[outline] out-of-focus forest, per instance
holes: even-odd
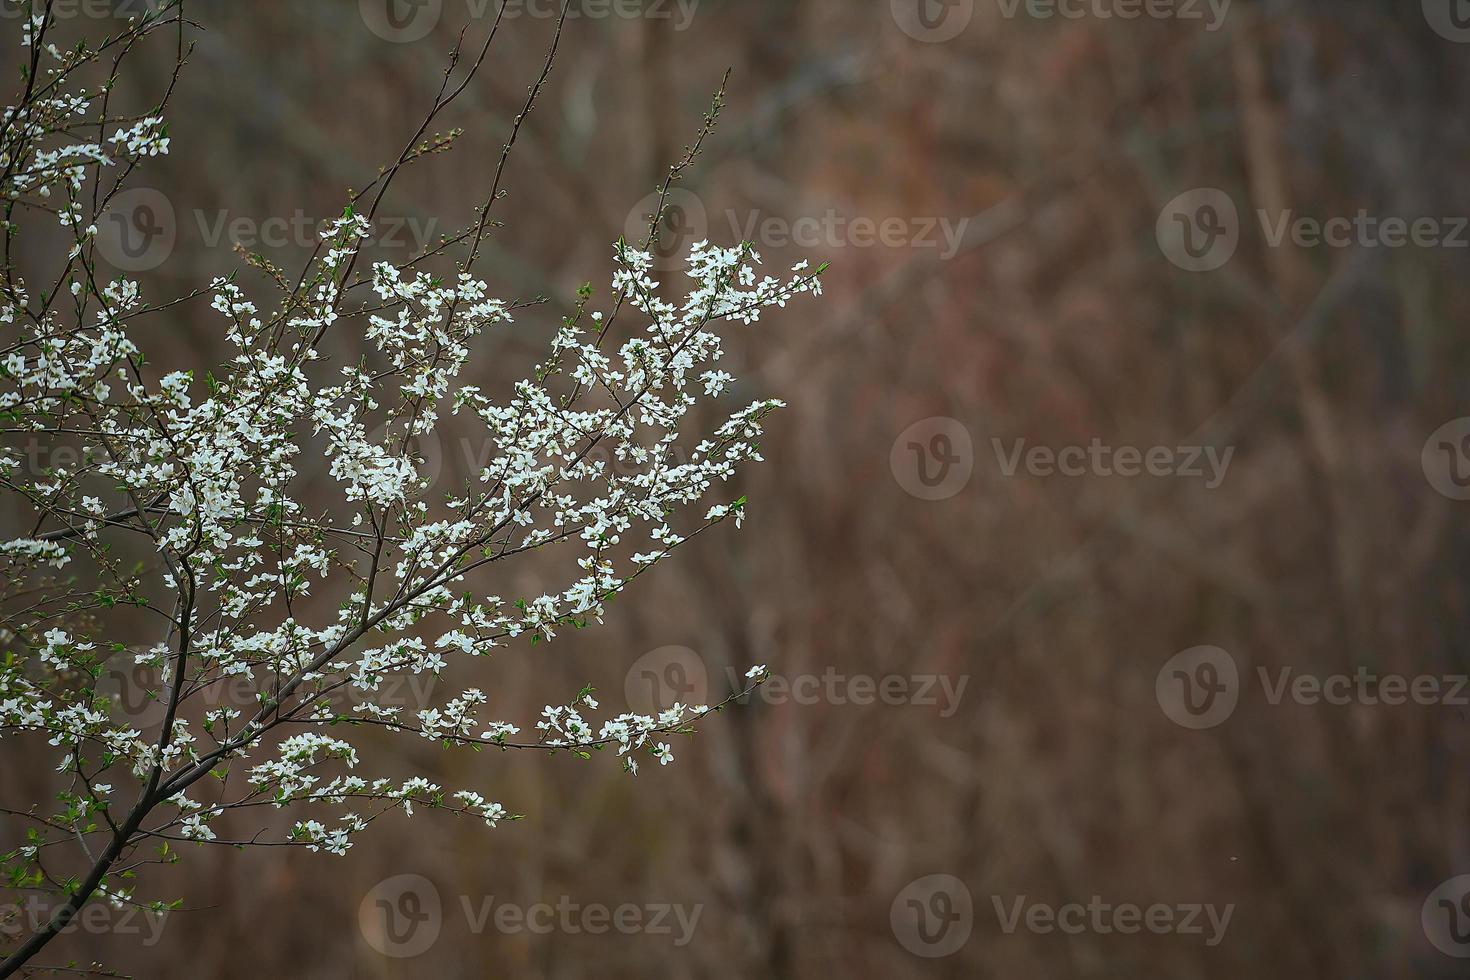
[[[628,777],[607,759],[441,750],[434,743],[383,739],[380,749],[445,785],[486,782],[522,820],[495,828],[434,814],[384,819],[345,859],[275,848],[191,847],[139,891],[185,900],[157,941],[78,928],[56,951],[148,978],[669,977],[1426,978],[1464,975],[1425,930],[1430,893],[1470,867],[1470,710],[1453,702],[1385,704],[1380,680],[1470,673],[1470,514],[1430,435],[1470,411],[1470,234],[1454,218],[1470,214],[1470,29],[1458,31],[1461,3],[1314,0],[1172,4],[1176,17],[1100,17],[1120,4],[1065,4],[1077,18],[1006,0],[574,0],[551,75],[511,154],[482,273],[501,296],[550,300],[482,339],[470,380],[490,391],[523,376],[586,281],[605,299],[615,238],[637,231],[655,187],[694,136],[726,69],[733,68],[720,125],[683,181],[660,248],[752,238],[775,276],[803,258],[830,262],[825,295],[739,331],[729,345],[732,372],[786,403],[738,490],[750,498],[745,528],[703,535],[613,603],[606,625],[454,668],[443,690],[481,686],[496,716],[525,720],[589,683],[605,703],[719,700],[751,664],[769,664],[775,682],[676,743],[677,764]],[[193,0],[198,41],[168,111],[173,150],[132,181],[167,200],[169,259],[139,274],[150,295],[183,294],[243,264],[231,240],[293,269],[309,254],[302,226],[335,216],[422,122],[459,31],[482,38],[497,5],[455,0],[270,4]],[[436,128],[463,127],[458,149],[403,172],[385,206],[379,254],[401,257],[472,220],[556,28],[551,5],[524,2],[502,28],[484,72]],[[1233,908],[1222,936],[1184,930],[1048,929],[1011,921],[1012,908],[1096,903]],[[1171,657],[1213,646],[1238,670],[1235,710],[1207,725],[1171,700]],[[1026,450],[1092,447],[1199,447],[1203,473],[1049,469]],[[226,356],[217,317],[186,303],[145,344],[165,368],[210,364]],[[673,907],[660,928],[517,927],[494,907]],[[1338,244],[1276,233],[1284,216],[1432,219],[1441,237],[1393,244],[1357,227]],[[423,450],[449,485],[473,470],[480,448],[445,431]],[[1221,264],[1169,234],[1182,217],[1232,226]],[[1356,678],[1345,704],[1277,690],[1277,677]],[[6,797],[41,798],[50,776],[43,768],[0,773]],[[377,903],[394,914],[436,913],[429,943],[407,943]],[[155,94],[173,67],[164,57],[125,84]],[[535,563],[516,569],[505,594],[538,594]]]

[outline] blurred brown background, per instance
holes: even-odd
[[[1470,45],[1455,39],[1457,2],[1246,2],[1185,17],[1057,17],[999,0],[641,0],[577,0],[549,85],[517,144],[484,273],[500,295],[553,300],[486,341],[473,383],[506,385],[539,349],[584,280],[606,297],[612,243],[692,135],[725,68],[734,66],[727,112],[680,198],[679,226],[728,244],[751,232],[775,275],[802,257],[832,261],[827,293],[737,332],[730,371],[788,402],[742,486],[752,499],[746,528],[703,536],[614,604],[607,625],[533,650],[516,646],[444,683],[481,685],[496,716],[523,724],[589,682],[613,711],[657,677],[725,694],[730,670],[767,662],[780,679],[839,677],[808,704],[770,690],[675,745],[677,764],[629,779],[609,761],[443,751],[429,742],[385,741],[381,750],[446,785],[483,785],[525,820],[496,830],[432,815],[384,820],[344,860],[283,849],[194,848],[139,893],[186,900],[152,948],[130,936],[71,934],[58,952],[156,978],[594,977],[1398,978],[1466,975],[1425,936],[1420,909],[1439,883],[1470,870],[1467,708],[1452,705],[1272,703],[1256,673],[1443,676],[1468,670],[1470,504],[1438,492],[1420,457],[1431,432],[1470,411],[1464,321],[1470,310],[1470,249],[1441,245],[1272,245],[1255,212],[1414,218],[1470,215]],[[494,8],[463,0],[396,7],[397,34],[368,0],[273,4],[193,0],[200,41],[169,115],[175,152],[134,181],[166,192],[178,226],[171,260],[144,277],[152,296],[183,292],[238,264],[217,220],[332,216],[418,126],[459,29],[481,39]],[[405,174],[383,212],[403,221],[395,254],[406,259],[415,228],[447,233],[469,221],[552,35],[549,3],[509,20],[480,79],[442,123],[466,128],[458,151]],[[1190,476],[1006,475],[1004,454],[1021,438],[1030,446],[1205,446],[1235,453],[1218,487]],[[1020,897],[1027,903],[1233,904],[1224,937],[1002,929]],[[1194,731],[1169,720],[1155,686],[1171,656],[1204,644],[1225,649],[1240,669],[1239,707],[1218,726]],[[1179,269],[1155,235],[1162,209],[1194,188],[1219,188],[1239,207],[1239,249],[1214,272]],[[667,933],[499,928],[465,912],[495,905],[676,906],[700,916],[686,943]],[[423,875],[439,899],[438,938],[414,957],[374,930],[375,886],[398,875]],[[958,949],[940,958],[904,916],[952,909],[911,882],[938,873],[961,881],[972,905]],[[218,319],[197,305],[141,341],[165,361],[210,362],[222,353]],[[911,695],[938,675],[957,694],[858,705],[853,678],[903,678]],[[909,441],[971,468],[931,501]],[[435,450],[447,483],[468,472],[477,448],[450,429]],[[812,245],[787,244],[776,223],[808,216],[827,222]],[[903,219],[904,233],[872,245],[859,220]],[[269,254],[288,269],[305,253],[288,242]],[[969,219],[953,256],[939,231]]]

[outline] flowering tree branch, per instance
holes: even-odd
[[[365,728],[462,747],[590,754],[612,748],[633,775],[640,756],[671,762],[668,741],[734,700],[588,721],[598,705],[591,688],[542,711],[531,740],[513,722],[480,717],[489,699],[474,687],[412,712],[380,696],[394,677],[437,677],[453,660],[481,658],[517,641],[535,645],[601,621],[606,603],[690,538],[744,515],[746,499],[720,492],[744,463],[761,460],[757,439],[779,400],[765,398],[726,410],[712,428],[693,423],[728,398],[734,377],[718,368],[724,324],[751,322],[803,292],[820,293],[820,268],[762,277],[751,245],[691,247],[682,295],[670,300],[647,251],[662,213],[662,200],[643,243],[616,242],[611,311],[603,315],[585,286],[533,373],[500,398],[461,380],[484,333],[509,330],[531,302],[497,299],[475,270],[515,137],[551,71],[561,24],[471,225],[401,264],[363,261],[364,241],[397,173],[450,148],[459,132],[429,132],[483,65],[501,20],[465,69],[458,44],[425,119],[393,163],[350,199],[295,278],[256,255],[246,259],[279,295],[267,312],[234,277],[150,306],[136,280],[105,276],[97,259],[98,222],[136,165],[171,149],[163,113],[190,53],[182,0],[134,20],[117,36],[60,49],[51,6],[25,0],[20,42],[28,57],[24,88],[0,127],[0,204],[5,211],[0,296],[0,431],[78,448],[77,460],[27,472],[13,452],[0,449],[0,487],[28,517],[29,531],[0,542],[0,740],[17,753],[48,745],[67,784],[54,811],[37,804],[0,812],[25,825],[25,842],[2,856],[10,887],[52,891],[59,902],[49,920],[0,960],[0,979],[18,972],[93,898],[134,904],[133,874],[148,843],[170,862],[177,842],[305,847],[340,854],[382,813],[424,807],[496,823],[513,815],[472,787],[449,792],[421,776],[378,775],[345,734]],[[232,357],[208,370],[156,372],[134,335],[164,310],[184,312],[223,334]],[[436,491],[414,441],[432,436],[446,412],[477,428],[491,451],[484,466],[448,493]],[[127,116],[110,107],[123,64],[155,36],[168,39],[175,69],[155,110]],[[485,573],[531,551],[565,558],[562,584],[535,598],[493,595]],[[31,226],[60,223],[70,244],[43,288],[25,280],[13,245]],[[125,712],[100,682],[123,659],[156,676],[156,716],[146,722]],[[291,812],[290,830],[221,837],[215,821],[267,808]],[[139,650],[119,639],[123,614],[155,622],[157,640]],[[663,183],[663,193],[695,159],[722,106],[723,86],[695,142]],[[367,354],[347,362],[328,341],[349,324],[367,340]],[[324,458],[331,488],[304,493],[301,458]],[[243,684],[249,703],[220,705],[210,692]]]

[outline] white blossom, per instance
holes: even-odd
[[[713,708],[678,704],[654,714],[605,713],[589,688],[531,721],[492,684],[443,693],[439,682],[469,660],[489,678],[499,657],[602,623],[608,602],[691,537],[748,509],[729,484],[759,453],[765,421],[784,404],[770,397],[725,404],[750,383],[721,368],[725,331],[821,287],[819,272],[767,277],[750,245],[692,244],[680,283],[656,281],[650,253],[621,241],[603,310],[583,295],[526,378],[492,391],[475,362],[525,313],[495,293],[466,257],[450,272],[360,259],[373,227],[356,199],[322,229],[320,250],[299,278],[217,278],[195,299],[153,300],[130,278],[108,278],[95,260],[99,199],[138,163],[171,150],[163,113],[123,119],[67,69],[98,54],[50,49],[43,20],[23,21],[22,42],[58,63],[39,93],[0,112],[0,194],[22,214],[34,210],[66,244],[60,277],[31,294],[18,276],[0,284],[0,429],[58,452],[43,467],[0,453],[0,480],[23,533],[0,542],[0,583],[28,599],[0,627],[0,750],[38,752],[75,783],[48,829],[111,825],[142,800],[137,840],[227,845],[224,812],[260,804],[292,812],[284,842],[339,855],[384,811],[446,810],[494,825],[515,815],[476,789],[445,790],[422,775],[383,772],[361,735],[384,732],[458,746],[584,756],[611,746],[632,775],[642,753],[670,765],[669,735],[685,734]],[[474,474],[451,486],[417,447],[434,441],[450,414],[487,449]],[[221,362],[163,373],[149,355],[170,340],[160,323],[218,332],[228,353]],[[537,595],[497,594],[498,568],[535,549],[552,569]],[[158,629],[141,644],[122,642],[136,619]],[[102,895],[126,894],[104,875]],[[39,849],[16,852],[34,870]]]

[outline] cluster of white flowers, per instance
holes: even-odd
[[[12,558],[20,558],[37,563],[42,563],[57,568],[63,567],[71,559],[66,549],[57,543],[27,538],[20,538],[0,543],[0,554]]]
[[[31,733],[57,749],[57,769],[76,783],[39,841],[114,833],[117,853],[154,839],[234,844],[220,815],[254,805],[336,808],[333,817],[297,820],[285,842],[339,854],[382,812],[425,806],[496,822],[513,818],[502,805],[468,789],[448,792],[421,776],[359,776],[364,760],[346,735],[367,727],[456,744],[580,753],[612,745],[632,774],[642,751],[666,765],[674,754],[657,736],[683,732],[716,707],[676,705],[655,715],[620,714],[598,724],[582,716],[599,708],[590,690],[543,712],[532,741],[516,743],[517,724],[476,717],[491,701],[478,687],[409,709],[379,702],[390,678],[436,677],[456,659],[483,657],[515,640],[531,646],[602,620],[607,601],[690,537],[745,512],[746,500],[725,489],[744,463],[761,460],[757,439],[777,399],[722,407],[736,379],[720,368],[723,323],[748,324],[802,292],[820,293],[820,271],[799,265],[783,278],[759,274],[760,257],[751,246],[692,245],[684,285],[658,282],[649,252],[617,242],[610,311],[592,311],[589,288],[552,336],[547,357],[503,398],[461,379],[486,331],[514,329],[517,304],[495,298],[467,259],[448,279],[418,267],[432,252],[402,264],[358,262],[373,223],[352,205],[323,229],[321,245],[296,285],[272,275],[284,294],[268,314],[233,277],[183,299],[150,304],[137,280],[106,277],[97,262],[95,206],[119,186],[105,177],[171,149],[162,116],[105,117],[106,93],[63,92],[76,66],[89,62],[86,48],[59,55],[44,86],[0,117],[0,195],[20,212],[58,218],[72,241],[58,285],[30,294],[14,266],[0,268],[0,429],[57,451],[39,469],[0,453],[0,486],[28,516],[26,533],[0,543],[0,589],[26,600],[0,612],[0,745],[27,752]],[[226,363],[166,374],[152,369],[138,326],[164,308],[195,330],[221,332],[231,351]],[[485,439],[484,465],[455,486],[439,486],[413,446],[439,426],[446,410]],[[566,555],[564,580],[540,596],[516,598],[489,593],[480,570],[533,550]],[[157,678],[144,715],[102,684],[119,666]],[[113,610],[127,607],[159,627],[141,650],[120,643]],[[10,853],[11,876],[44,875],[41,847]],[[335,339],[350,328],[368,340],[367,354],[343,362]],[[46,34],[40,17],[24,21],[27,45]],[[102,778],[135,780],[135,792],[116,795]],[[298,471],[301,459],[323,459],[326,476]],[[221,707],[217,692],[245,689],[251,695]],[[77,141],[84,121],[104,142]],[[91,887],[120,896],[106,876]],[[185,793],[213,785],[206,803]],[[76,819],[101,813],[84,834]]]
[[[72,304],[37,303],[11,268],[0,292],[0,406],[5,430],[77,445],[73,460],[30,473],[7,456],[0,484],[35,513],[34,531],[0,544],[6,587],[38,589],[44,598],[3,622],[7,655],[0,665],[0,735],[37,730],[63,752],[58,765],[95,787],[105,771],[129,772],[147,787],[145,799],[178,807],[178,816],[137,830],[205,842],[218,839],[210,824],[229,804],[198,805],[183,794],[201,778],[243,760],[249,791],[235,803],[431,805],[478,815],[493,825],[507,811],[468,789],[447,796],[425,780],[359,779],[357,748],[310,725],[371,724],[440,741],[579,751],[613,744],[631,773],[642,750],[666,765],[674,756],[659,734],[684,731],[710,707],[677,705],[656,715],[622,714],[596,725],[581,715],[598,707],[590,692],[543,711],[536,742],[514,743],[516,724],[476,717],[490,699],[478,688],[410,712],[376,702],[388,677],[439,674],[454,657],[480,657],[517,637],[537,644],[603,619],[605,602],[694,533],[744,513],[746,500],[719,494],[744,463],[761,459],[757,440],[776,399],[736,406],[701,434],[689,425],[730,392],[734,376],[716,367],[724,352],[718,325],[749,322],[821,282],[803,263],[783,278],[759,274],[760,256],[749,246],[692,245],[680,299],[671,302],[647,251],[617,243],[611,313],[590,311],[586,294],[552,337],[548,357],[503,400],[460,379],[484,330],[512,328],[514,307],[465,269],[448,281],[419,268],[374,262],[365,278],[350,278],[373,224],[350,207],[325,227],[316,260],[275,314],[266,314],[235,280],[215,280],[208,292],[233,358],[206,371],[151,372],[132,326],[151,311],[138,282],[100,276],[86,186],[111,168],[170,151],[164,120],[153,114],[113,126],[103,143],[78,143],[70,135],[98,101],[96,92],[61,93],[73,56],[61,58],[44,95],[4,109],[1,195],[23,207],[60,194],[62,222],[75,238],[64,280]],[[437,491],[412,441],[435,430],[445,409],[482,431],[489,451],[480,470],[450,492]],[[512,599],[484,592],[475,570],[531,550],[571,549],[567,582],[537,597]],[[131,718],[97,684],[114,656],[155,672],[164,716],[147,725]],[[105,611],[122,604],[154,612],[166,637],[138,654],[120,654]],[[332,829],[311,819],[297,823],[290,840],[340,854],[370,819],[345,811]],[[255,688],[254,703],[189,712],[213,687],[241,679]],[[333,331],[361,323],[370,355],[334,366]],[[302,493],[301,455],[321,454],[337,491]],[[157,576],[122,561],[132,539],[157,556]],[[313,580],[339,595],[335,612],[314,622]],[[372,291],[370,307],[350,299],[358,285]],[[64,567],[77,577],[65,582],[47,576]]]

